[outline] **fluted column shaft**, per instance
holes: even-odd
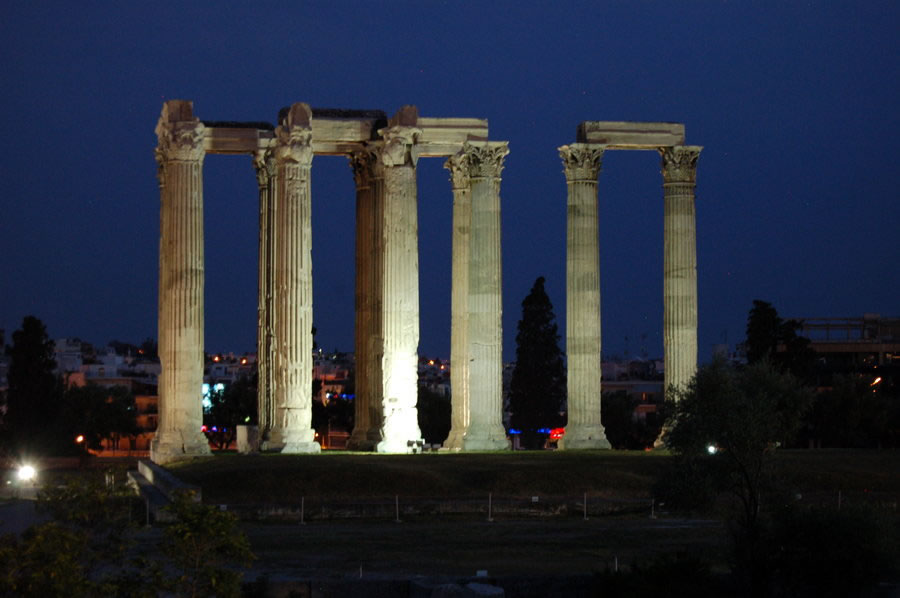
[[[383,264],[383,356],[382,439],[376,447],[377,452],[400,453],[409,451],[409,443],[421,440],[417,417],[417,353],[419,337],[418,256],[417,227],[416,155],[413,144],[421,130],[408,126],[396,126],[380,130],[384,140],[380,155],[384,169]]]
[[[274,228],[275,218],[274,192],[276,167],[274,157],[269,150],[260,150],[254,157],[253,165],[256,170],[259,190],[258,288],[257,376],[258,424],[263,448],[267,448],[271,428],[276,420],[275,411],[273,369],[273,353],[274,295],[273,291],[275,258],[274,245],[276,236]]]
[[[270,448],[281,446],[281,452],[290,453],[317,452],[321,449],[314,439],[314,431],[311,426],[312,396],[312,290],[310,170],[313,154],[309,121],[311,111],[304,104],[294,104],[283,124],[276,129],[276,191],[275,288],[275,342],[276,406],[275,419],[270,436]]]
[[[161,371],[159,379],[159,423],[150,448],[151,459],[157,463],[167,463],[181,458],[211,455],[208,443],[202,432],[202,391],[204,360],[204,268],[202,176],[204,125],[192,117],[190,102],[175,101],[165,103],[156,131],[159,142],[156,152],[161,199],[160,232],[158,343]]]
[[[376,323],[380,321],[380,314],[376,314],[376,296],[381,288],[377,281],[381,274],[375,270],[380,261],[378,254],[381,244],[376,242],[381,229],[376,202],[376,157],[372,151],[364,150],[349,157],[356,184],[356,232],[355,353],[356,370],[354,407],[356,423],[346,446],[353,450],[373,450],[380,439],[380,427],[373,417],[374,403],[381,394],[380,387],[376,391],[375,384],[380,378],[375,371],[381,367],[374,362],[380,357],[376,349],[381,337]]]
[[[664,195],[664,341],[665,387],[667,391],[672,387],[684,388],[697,370],[697,334],[698,318],[695,207],[696,166],[701,146],[675,146],[661,148]]]
[[[573,144],[559,148],[567,183],[567,268],[566,282],[567,420],[565,435],[559,442],[559,447],[567,449],[610,448],[601,420],[601,307],[599,258],[597,181],[605,148],[601,145]]]
[[[463,440],[464,450],[499,450],[509,448],[509,442],[502,423],[502,273],[501,246],[500,185],[503,160],[509,151],[507,142],[487,142],[475,145],[467,143],[463,150],[468,154],[471,185],[471,221],[469,245],[467,290],[468,294],[467,340],[469,362],[468,373],[469,421]]]
[[[468,331],[468,288],[469,248],[472,216],[471,199],[471,185],[467,152],[462,151],[446,160],[445,166],[451,173],[453,197],[451,297],[451,371],[450,375],[451,389],[451,429],[442,447],[452,450],[462,450],[463,439],[469,424],[469,362],[467,337]]]

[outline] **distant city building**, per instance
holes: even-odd
[[[428,390],[446,398],[451,397],[450,374],[450,360],[433,357],[420,356],[417,369],[419,386],[427,388]]]
[[[849,318],[799,318],[795,320],[800,326],[797,332],[810,340],[810,347],[816,352],[819,364],[833,371],[850,371],[871,370],[879,367],[892,366],[900,367],[900,318],[883,318],[878,314],[867,314],[861,317]]]
[[[324,404],[334,397],[353,398],[354,393],[353,382],[355,378],[355,357],[353,353],[338,352],[326,353],[319,349],[313,351],[313,379],[322,381],[318,395],[312,398]]]

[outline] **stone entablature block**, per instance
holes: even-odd
[[[685,140],[685,125],[680,123],[646,122],[594,121],[584,121],[578,126],[576,138],[579,143],[601,144],[606,146],[610,149],[626,149],[655,150],[661,147],[683,145]]]

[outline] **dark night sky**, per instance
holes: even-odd
[[[423,116],[488,118],[492,138],[511,142],[502,184],[505,359],[513,359],[520,304],[536,277],[543,274],[563,332],[565,319],[565,183],[556,147],[573,141],[577,124],[585,120],[677,121],[686,124],[687,143],[706,146],[699,159],[697,197],[701,361],[708,359],[714,342],[739,342],[753,298],[767,299],[785,316],[900,315],[900,196],[896,179],[900,153],[900,3],[892,1],[759,3],[723,2],[329,2],[142,3],[78,2],[5,3],[0,20],[0,127],[0,325],[9,337],[28,313],[44,320],[52,337],[77,336],[95,343],[156,337],[159,196],[155,173],[153,129],[165,99],[191,99],[201,120],[275,120],[279,107],[302,100],[316,107],[379,108],[392,115],[403,104],[416,104]],[[662,354],[662,194],[658,155],[648,152],[607,152],[600,180],[603,353]],[[249,156],[209,156],[205,162],[206,250],[206,346],[211,351],[255,349],[257,190]],[[314,308],[320,344],[350,350],[353,336],[353,181],[345,158],[317,157],[313,162]],[[451,190],[441,159],[419,162],[421,353],[449,356]]]

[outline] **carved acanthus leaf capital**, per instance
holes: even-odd
[[[463,150],[456,154],[449,157],[444,164],[444,168],[449,169],[453,189],[466,189],[470,184],[470,177],[469,154]]]
[[[696,166],[702,146],[673,146],[671,147],[664,147],[659,149],[662,159],[662,172],[665,183],[689,183],[694,184],[696,181]]]
[[[563,162],[565,175],[568,181],[587,181],[596,182],[602,167],[602,160],[606,146],[590,144],[577,143],[559,147],[559,154]]]
[[[158,162],[172,160],[195,161],[202,161],[205,154],[203,143],[205,132],[205,127],[197,118],[190,121],[171,122],[160,118],[155,131],[158,138],[158,145],[155,151],[155,155]]]
[[[416,165],[418,156],[415,144],[418,137],[422,132],[420,128],[408,126],[395,126],[378,130],[384,140],[381,152],[383,164],[388,167],[407,165]]]
[[[468,164],[470,172],[470,176],[474,178],[489,177],[499,178],[503,168],[504,157],[509,154],[508,142],[489,142],[482,145],[475,145],[465,142],[462,152],[468,156]]]
[[[358,189],[370,185],[372,180],[375,176],[376,172],[377,157],[375,151],[368,148],[364,148],[349,155],[348,159],[353,172],[355,183]]]
[[[270,182],[276,171],[276,167],[273,152],[269,149],[260,149],[253,155],[253,163],[257,176],[258,185],[261,189],[269,186]]]
[[[275,157],[278,162],[292,162],[304,166],[310,166],[313,158],[313,149],[311,143],[312,131],[311,127],[297,126],[278,126],[275,131],[276,140],[275,151]]]

